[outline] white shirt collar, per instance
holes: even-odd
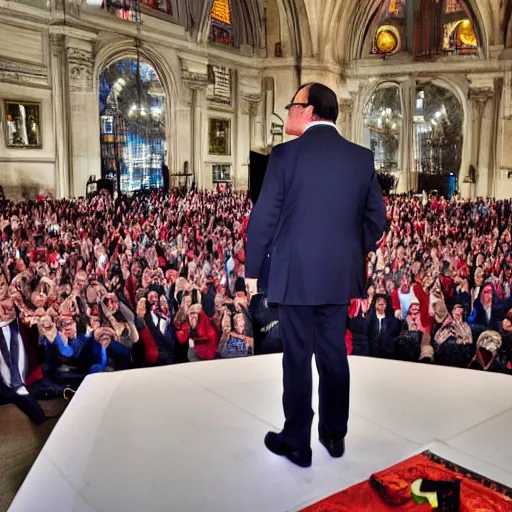
[[[304,132],[308,130],[308,129],[312,127],[317,126],[323,125],[332,127],[336,129],[337,131],[337,128],[335,124],[331,122],[327,121],[314,121],[316,122],[312,122],[306,125]]]

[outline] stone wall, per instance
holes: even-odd
[[[0,22],[0,120],[0,183],[6,195],[15,199],[27,199],[34,198],[39,194],[47,194],[54,195],[56,186],[55,175],[55,144],[54,121],[52,109],[52,90],[50,85],[48,41],[47,33],[38,25],[28,28],[19,26],[13,19],[13,23]],[[41,147],[32,149],[7,147],[6,101],[27,102],[39,104]]]
[[[235,11],[243,6],[244,12],[261,13],[236,34],[236,48],[208,43],[208,13],[203,0],[183,1],[173,0],[174,16],[156,15],[145,9],[140,26],[102,10],[96,1],[83,3],[73,0],[30,0],[16,2],[0,0],[0,183],[8,196],[17,199],[44,193],[58,197],[83,195],[89,175],[101,175],[98,78],[102,70],[116,59],[135,55],[135,38],[139,39],[141,56],[155,68],[166,92],[167,164],[172,175],[181,174],[187,165],[198,187],[213,188],[212,167],[218,164],[231,165],[233,186],[244,189],[248,183],[249,150],[268,153],[276,140],[271,133],[273,120],[287,121],[286,106],[301,83],[317,80],[335,89],[340,99],[339,129],[346,138],[361,143],[362,112],[369,93],[385,81],[398,82],[410,123],[416,81],[443,83],[455,92],[464,110],[464,142],[459,184],[463,196],[488,195],[499,197],[512,197],[512,156],[512,49],[506,46],[512,44],[496,27],[509,26],[499,0],[470,0],[482,37],[482,49],[477,57],[444,57],[420,62],[405,53],[386,59],[361,54],[369,18],[380,3],[376,0],[327,0],[322,8],[312,0],[272,0],[267,3],[267,42],[262,41],[264,7],[260,0],[233,2]],[[5,99],[40,102],[42,147],[37,149],[17,149],[5,147]],[[210,117],[221,117],[230,120],[231,154],[223,157],[209,154],[208,133]],[[230,69],[232,80],[232,102],[222,106],[207,97],[212,65]],[[407,125],[401,145],[400,192],[414,189],[411,128]],[[471,165],[476,168],[475,183],[464,183]],[[276,54],[276,44],[283,50]]]

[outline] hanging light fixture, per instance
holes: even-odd
[[[137,36],[135,41],[136,51],[136,70],[135,74],[136,88],[136,101],[130,106],[128,114],[130,118],[138,119],[145,118],[148,114],[149,109],[147,103],[146,98],[143,98],[142,82],[140,64],[140,41]]]
[[[135,102],[131,104],[128,112],[128,116],[133,119],[139,119],[147,117],[149,109],[147,102],[147,98],[143,98],[141,71],[140,38],[140,26],[141,22],[140,15],[140,0],[135,0],[133,4],[134,8],[134,14],[136,25],[137,34],[135,39],[136,57],[136,70],[135,74],[136,86],[136,93],[137,97]]]

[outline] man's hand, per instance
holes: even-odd
[[[247,292],[249,296],[249,302],[253,296],[258,294],[258,280],[256,279],[247,278],[246,280],[246,284]]]

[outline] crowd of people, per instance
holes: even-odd
[[[187,193],[154,191],[113,198],[105,192],[88,199],[56,200],[41,198],[37,201],[14,203],[0,198],[0,385],[2,400],[16,403],[37,422],[45,420],[37,400],[72,396],[84,378],[92,373],[279,352],[282,348],[277,309],[267,303],[263,281],[259,294],[249,298],[244,281],[245,237],[252,204],[244,191],[220,193],[194,190]],[[451,201],[392,195],[387,201],[388,228],[375,253],[368,255],[368,296],[351,300],[346,341],[348,353],[508,373],[512,373],[512,218],[512,201]]]

